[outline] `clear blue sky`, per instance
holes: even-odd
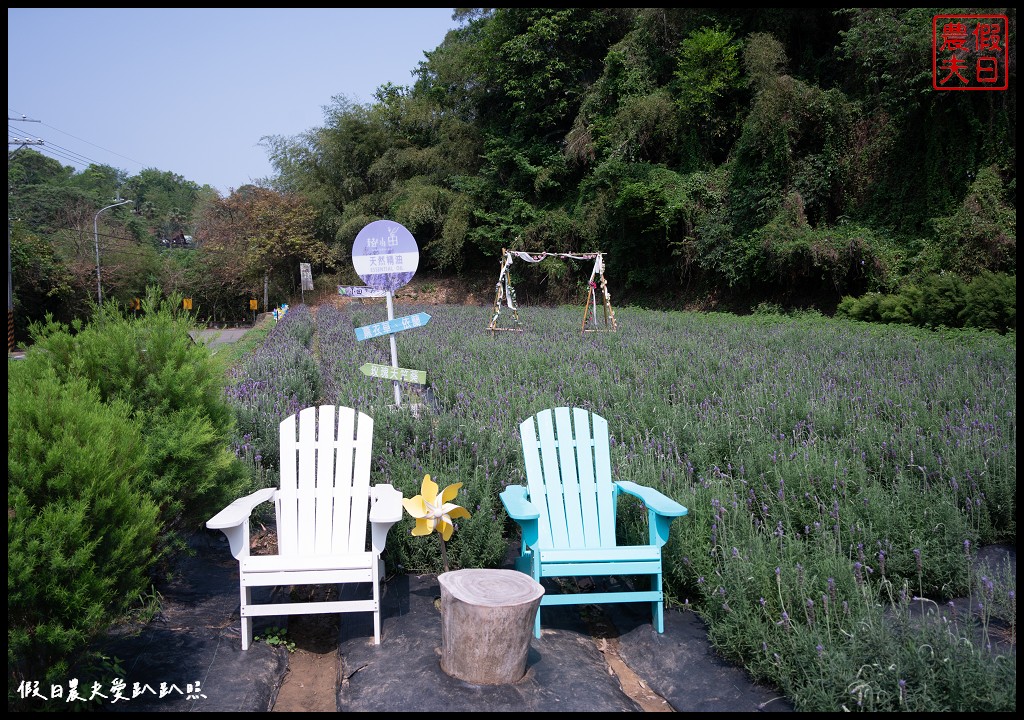
[[[339,94],[358,104],[372,103],[375,90],[383,84],[412,85],[415,67],[456,27],[451,8],[249,9],[128,9],[8,8],[8,139],[29,137],[44,139],[45,145],[33,148],[81,171],[91,162],[110,165],[133,175],[148,167],[173,172],[201,185],[208,184],[226,195],[231,189],[274,174],[265,149],[259,146],[261,136],[295,136],[324,124],[324,109]],[[41,122],[11,121],[22,116]]]

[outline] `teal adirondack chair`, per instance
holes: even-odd
[[[612,481],[607,420],[580,408],[561,407],[542,411],[520,423],[527,486],[508,486],[500,496],[508,515],[522,527],[522,550],[515,567],[540,582],[544,578],[602,576],[650,576],[649,589],[609,592],[557,593],[545,592],[535,620],[534,636],[541,637],[541,608],[552,605],[651,602],[655,630],[664,632],[664,609],[662,585],[662,547],[667,541],[672,520],[687,514],[688,509],[653,488],[626,481]],[[616,543],[616,502],[622,492],[639,498],[648,509],[649,537],[647,545],[623,546]]]

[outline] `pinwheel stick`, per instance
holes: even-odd
[[[445,572],[449,572],[449,568],[446,550],[446,544],[443,537],[439,532],[438,536],[440,541],[441,547],[441,553],[444,569]]]

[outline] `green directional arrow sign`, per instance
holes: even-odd
[[[358,369],[366,376],[390,380],[395,380],[418,384],[426,384],[426,372],[377,364],[366,363]]]

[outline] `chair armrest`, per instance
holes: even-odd
[[[639,485],[630,481],[616,481],[616,485],[619,490],[640,499],[648,509],[648,520],[649,544],[662,547],[668,540],[672,521],[677,517],[687,515],[688,509],[654,488]]]
[[[205,525],[211,529],[220,529],[227,537],[232,555],[237,559],[249,553],[249,518],[253,509],[260,504],[273,499],[277,492],[277,488],[264,488],[244,497],[237,499],[208,521]]]
[[[389,484],[374,485],[370,490],[370,503],[369,520],[371,524],[371,549],[378,554],[384,550],[388,533],[391,527],[402,518],[403,509],[402,502],[402,493]]]
[[[222,530],[236,526],[248,520],[252,510],[263,502],[271,500],[276,492],[276,488],[264,488],[244,497],[235,500],[206,523],[207,528]]]
[[[526,487],[513,485],[508,487],[500,494],[500,498],[507,512],[512,519],[518,522],[536,520],[539,518],[539,512],[535,506],[526,498],[528,492]]]
[[[528,491],[526,487],[513,485],[506,488],[499,496],[509,516],[520,525],[523,547],[532,547],[539,541],[539,510],[526,498]]]
[[[403,508],[402,503],[402,493],[389,484],[380,484],[371,488],[371,505],[369,518],[372,523],[394,523],[401,520]]]
[[[638,498],[651,510],[660,515],[668,517],[676,517],[688,515],[688,508],[669,498],[655,488],[639,485],[631,481],[617,481],[616,484],[620,490]]]

